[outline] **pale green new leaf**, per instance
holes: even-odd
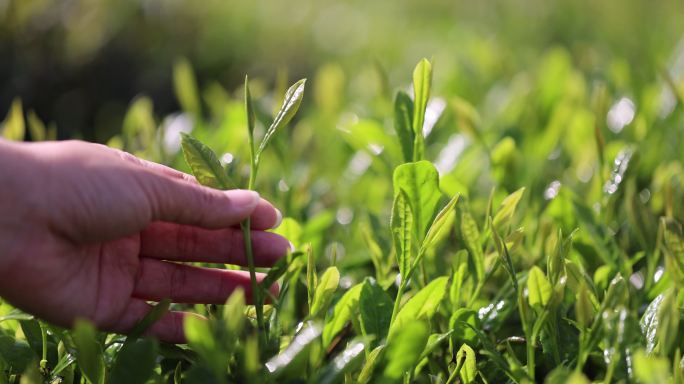
[[[463,384],[473,383],[477,374],[476,357],[474,350],[469,346],[467,344],[463,344],[458,351],[456,356],[457,366],[458,370],[460,367],[459,375]]]
[[[333,339],[345,326],[352,318],[357,307],[361,291],[365,283],[359,283],[348,290],[340,299],[336,304],[333,310],[332,315],[327,317],[322,336],[323,344],[326,348],[331,343]]]
[[[465,245],[473,259],[473,263],[475,267],[477,280],[479,281],[483,281],[485,274],[485,258],[481,243],[480,232],[476,223],[469,211],[464,205],[459,205],[460,217],[460,225],[459,227],[462,239]]]
[[[210,148],[193,137],[185,133],[181,133],[182,138],[181,143],[184,157],[187,163],[190,167],[194,175],[200,184],[213,188],[223,190],[234,188],[234,184],[229,178],[226,172],[220,163],[216,155]]]
[[[432,281],[426,286],[406,302],[400,310],[391,326],[388,338],[391,340],[399,330],[406,324],[414,320],[426,320],[431,318],[436,312],[440,304],[446,293],[446,289],[448,281],[448,276],[443,276]]]
[[[412,370],[419,361],[420,356],[426,345],[428,340],[429,334],[428,328],[423,321],[412,320],[405,323],[396,333],[393,339],[388,342],[384,357],[385,367],[380,383],[392,383],[399,382],[403,377],[406,372]]]
[[[684,284],[684,237],[681,225],[673,219],[669,218],[661,218],[661,227],[663,231],[663,235],[665,248],[665,261],[667,270],[678,286],[679,285]]]
[[[267,130],[265,135],[255,155],[255,161],[258,165],[261,154],[272,138],[276,131],[288,124],[294,116],[299,108],[304,94],[306,79],[301,79],[294,84],[286,91],[283,103],[273,122]]]
[[[430,62],[424,58],[418,63],[413,72],[414,103],[413,124],[414,140],[413,161],[423,160],[424,155],[424,149],[423,126],[425,118],[425,113],[430,95],[431,82],[432,78],[432,67]]]
[[[414,229],[418,243],[422,242],[427,232],[428,228],[434,219],[440,199],[442,195],[439,186],[439,175],[437,170],[433,164],[427,161],[418,161],[420,162],[408,163],[398,166],[394,171],[393,179],[394,191],[395,196],[401,191],[405,192],[413,214],[414,220]]]
[[[523,187],[514,192],[505,198],[500,205],[498,211],[493,219],[493,224],[495,228],[499,228],[509,223],[512,217],[515,212],[517,206],[523,195],[525,188]]]
[[[424,240],[421,247],[421,254],[436,244],[438,239],[442,237],[444,232],[449,230],[448,224],[453,222],[455,212],[454,208],[459,198],[459,195],[455,195],[443,209],[438,213],[430,227]]]
[[[405,278],[410,268],[412,260],[413,245],[413,228],[414,216],[408,201],[408,198],[402,189],[395,197],[392,212],[391,221],[391,229],[395,247],[395,252],[401,276]]]
[[[552,297],[553,291],[552,287],[541,269],[534,265],[529,272],[527,282],[528,294],[528,298],[530,306],[537,310],[541,310],[548,305]]]
[[[29,110],[27,117],[27,123],[29,131],[30,132],[32,141],[43,141],[47,140],[48,132],[47,128],[43,122],[33,110]]]
[[[335,267],[329,267],[322,275],[317,285],[312,302],[311,313],[311,317],[315,317],[325,312],[329,306],[333,296],[339,285],[340,275],[338,269]]]
[[[670,365],[668,359],[648,355],[642,350],[637,350],[632,356],[634,375],[638,382],[644,384],[676,383],[671,380],[670,371]]]
[[[94,326],[89,322],[81,320],[77,320],[75,324],[72,336],[76,348],[78,365],[84,377],[92,384],[105,384],[105,364],[102,346],[97,339],[97,332]]]
[[[405,92],[399,91],[396,95],[394,105],[394,127],[400,143],[405,162],[409,162],[413,161],[413,155],[415,134],[412,128],[413,112],[413,102]]]
[[[5,120],[2,124],[0,131],[5,139],[16,141],[23,141],[25,134],[25,122],[23,112],[22,103],[20,99],[14,99],[11,105],[10,110]]]
[[[365,384],[369,382],[373,375],[376,366],[377,366],[381,359],[382,354],[385,349],[386,345],[380,345],[370,352],[362,369],[356,381],[360,384]]]
[[[193,115],[193,117],[197,119],[201,117],[201,109],[199,93],[194,72],[190,63],[186,58],[181,58],[174,63],[173,71],[174,89],[179,103],[184,111]]]

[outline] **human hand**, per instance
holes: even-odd
[[[254,192],[241,190],[219,191],[200,186],[191,176],[101,145],[75,141],[28,144],[11,143],[0,141],[0,295],[14,306],[55,324],[70,327],[76,318],[87,318],[104,331],[123,333],[131,330],[152,308],[146,301],[159,301],[166,298],[178,303],[223,303],[235,288],[243,287],[248,300],[252,297],[248,272],[196,267],[175,262],[197,262],[246,264],[242,234],[237,226],[243,219],[251,218],[254,255],[257,266],[269,266],[286,254],[289,242],[281,236],[262,231],[277,225],[281,217],[278,211]],[[169,312],[150,328],[149,333],[166,342],[184,343],[183,318],[191,313]]]

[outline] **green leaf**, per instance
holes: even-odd
[[[248,127],[248,131],[250,140],[253,140],[253,133],[254,131],[256,118],[255,117],[255,112],[251,95],[249,88],[249,83],[248,76],[245,76],[244,88],[245,110],[247,118]]]
[[[340,276],[339,271],[336,267],[329,267],[322,275],[319,281],[313,298],[310,317],[316,317],[326,312],[329,306],[333,296],[339,285]]]
[[[413,163],[409,163],[398,166],[394,171],[393,180],[395,198],[399,193],[399,191],[405,191],[414,219],[414,229],[419,244],[423,240],[427,231],[435,216],[438,204],[442,194],[439,187],[439,175],[437,170],[432,163],[425,161],[421,161]]]
[[[19,322],[22,331],[26,340],[29,344],[36,355],[37,356],[41,356],[42,352],[42,334],[41,327],[38,321],[34,319],[30,320],[22,320]]]
[[[448,277],[444,276],[436,279],[431,282],[405,303],[397,315],[389,331],[389,339],[391,340],[400,330],[406,324],[414,320],[429,320],[436,312],[438,307],[445,295],[448,281]]]
[[[478,282],[482,282],[485,277],[485,257],[482,249],[480,233],[477,224],[466,206],[460,204],[458,211],[460,211],[460,224],[459,229],[464,243],[469,252],[472,257]]]
[[[469,346],[467,344],[463,344],[456,354],[457,368],[455,369],[460,369],[459,374],[461,379],[464,384],[472,383],[474,381],[477,374],[476,358],[474,350]]]
[[[48,131],[45,125],[41,119],[37,115],[34,110],[29,110],[27,117],[27,123],[31,137],[31,141],[44,141],[48,139]]]
[[[365,283],[365,282],[356,285],[349,289],[340,299],[336,304],[333,310],[332,315],[328,316],[323,331],[322,338],[324,347],[328,347],[333,340],[333,339],[345,326],[351,319],[359,301],[361,291]]]
[[[432,248],[444,234],[444,232],[449,230],[448,225],[453,223],[455,212],[454,208],[459,199],[459,195],[455,195],[441,211],[437,215],[431,225],[421,246],[421,252],[418,254],[426,252],[430,248]]]
[[[422,321],[410,320],[412,321],[405,322],[392,339],[388,342],[384,357],[385,366],[380,383],[397,383],[401,381],[404,376],[405,372],[411,371],[419,361],[421,353],[424,349],[427,343],[429,335],[428,326]]]
[[[185,58],[180,58],[175,63],[173,69],[174,90],[179,103],[184,111],[192,115],[195,119],[199,119],[201,116],[201,110],[199,94],[195,76],[190,62]]]
[[[288,124],[294,116],[299,108],[304,94],[306,79],[301,79],[290,87],[287,91],[281,107],[274,120],[268,129],[255,155],[255,161],[258,165],[261,154],[272,138],[276,131]]]
[[[328,384],[341,383],[344,379],[344,375],[353,371],[356,370],[363,360],[367,346],[365,342],[361,340],[354,340],[349,343],[345,349],[341,352],[325,367],[321,371],[311,382],[323,384]]]
[[[672,382],[670,372],[670,365],[667,359],[647,355],[643,350],[637,350],[632,356],[634,376],[638,381],[639,383],[648,384],[659,384]]]
[[[501,263],[508,274],[511,281],[516,292],[518,291],[518,283],[515,270],[509,253],[506,245],[500,237],[495,227],[491,223],[491,216],[490,219],[490,228],[491,226],[494,241]]]
[[[151,376],[156,365],[157,351],[158,347],[156,341],[151,339],[141,339],[130,343],[126,343],[118,352],[116,356],[116,360],[112,368],[109,382],[113,384],[122,383],[120,384],[137,383],[144,384]]]
[[[244,313],[246,300],[244,291],[241,287],[234,290],[230,297],[228,299],[223,307],[223,323],[224,321],[226,331],[232,336],[236,337],[241,334],[242,330],[243,330],[245,318]]]
[[[394,127],[400,143],[405,162],[409,162],[413,161],[413,152],[414,148],[415,134],[412,128],[413,114],[413,102],[409,96],[409,95],[402,91],[398,91],[396,95],[394,105]]]
[[[408,272],[412,263],[413,243],[413,237],[412,232],[414,217],[406,194],[402,189],[395,197],[392,210],[392,215],[390,220],[391,224],[391,229],[394,242],[397,262],[403,280],[408,276]]]
[[[501,228],[509,223],[524,192],[526,188],[522,187],[505,198],[500,205],[498,211],[494,217],[493,224],[495,228]]]
[[[414,143],[413,158],[415,162],[424,158],[424,153],[423,124],[424,126],[425,113],[430,95],[431,82],[432,78],[432,67],[430,62],[426,59],[422,59],[415,68],[413,74],[413,84],[415,100],[414,105],[413,121]]]
[[[529,272],[527,280],[528,295],[528,299],[531,307],[538,311],[539,311],[547,307],[552,297],[553,289],[543,272],[539,267],[533,266]]]
[[[456,346],[460,344],[466,343],[475,349],[478,343],[478,335],[470,328],[473,327],[481,328],[481,323],[476,311],[468,308],[460,308],[452,313],[449,323],[449,328],[453,331],[451,335],[450,341],[452,345],[452,350],[455,350]]]
[[[596,311],[591,299],[592,294],[586,284],[582,283],[579,285],[579,289],[576,295],[575,310],[576,318],[579,325],[583,328],[588,328],[591,324],[594,318]]]
[[[17,340],[11,336],[5,335],[0,332],[0,365],[2,365],[3,360],[11,367],[13,372],[22,372],[27,368],[30,363],[36,359],[36,355],[27,342],[21,340]],[[4,372],[0,372],[0,376],[4,374]]]
[[[130,332],[128,336],[127,341],[133,341],[136,339],[141,337],[148,328],[158,321],[168,312],[171,302],[169,299],[163,299],[148,312],[143,319],[138,322],[133,328]]]
[[[680,315],[677,303],[677,290],[673,288],[666,292],[665,296],[658,308],[657,316],[658,320],[657,329],[659,351],[663,356],[668,356],[673,347],[679,339],[677,336],[680,322]]]
[[[76,348],[78,365],[84,377],[92,384],[103,384],[105,381],[105,364],[103,352],[101,344],[97,339],[97,332],[94,326],[89,322],[80,319],[75,322],[74,329],[72,335],[73,340]]]
[[[661,220],[661,225],[663,229],[663,236],[665,248],[665,257],[666,269],[674,280],[677,286],[684,284],[684,237],[682,233],[682,226],[674,219],[662,217]]]
[[[223,190],[234,188],[234,184],[229,178],[226,172],[220,163],[216,155],[210,148],[193,137],[185,133],[181,133],[182,138],[181,143],[184,157],[187,163],[200,184],[213,188]]]
[[[0,131],[5,139],[16,141],[23,141],[25,134],[25,124],[21,99],[13,99],[8,115],[2,125],[2,129]]]
[[[366,361],[356,381],[360,384],[364,384],[368,383],[371,379],[373,375],[376,366],[380,363],[383,351],[385,350],[386,345],[380,345],[370,352],[366,359]]]
[[[359,308],[361,316],[361,322],[366,334],[376,335],[376,340],[381,340],[386,336],[389,328],[392,315],[393,306],[393,302],[387,293],[378,285],[374,279],[370,278],[366,278],[361,291],[359,301]]]
[[[277,378],[284,375],[290,375],[295,371],[297,375],[301,375],[301,369],[304,369],[306,360],[309,356],[309,351],[311,346],[318,341],[318,339],[321,334],[321,327],[313,322],[308,322],[298,334],[294,338],[290,344],[279,354],[270,359],[265,365],[266,369],[270,373],[272,378]]]

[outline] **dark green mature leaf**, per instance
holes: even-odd
[[[534,265],[529,272],[527,280],[528,296],[529,303],[531,307],[538,311],[544,310],[549,303],[552,297],[553,289],[540,268]]]
[[[433,164],[427,161],[421,161],[413,163],[409,163],[398,166],[394,171],[393,180],[395,198],[399,193],[399,191],[405,191],[414,219],[414,229],[419,244],[423,240],[436,214],[437,207],[442,194],[439,187],[439,175],[437,170]]]
[[[402,278],[406,278],[410,269],[413,259],[413,223],[415,219],[406,194],[403,190],[399,190],[399,192],[394,199],[391,220],[391,228],[399,270]]]
[[[281,107],[274,120],[268,129],[255,155],[255,161],[258,165],[261,154],[272,138],[276,131],[288,124],[294,116],[299,108],[304,94],[306,79],[301,79],[290,87],[287,91]]]
[[[328,316],[323,331],[322,338],[324,347],[327,347],[331,343],[333,339],[345,326],[352,318],[354,312],[357,306],[364,283],[359,283],[348,290],[335,305],[332,315]]]
[[[444,276],[436,279],[431,282],[405,303],[397,315],[389,331],[389,339],[391,340],[400,330],[406,324],[416,320],[428,320],[435,314],[440,304],[446,293],[446,289],[448,281],[448,277]]]
[[[409,162],[413,161],[413,155],[415,136],[412,126],[413,116],[413,102],[409,96],[409,95],[402,91],[398,91],[396,95],[394,105],[394,127],[400,143],[405,162]]]
[[[20,340],[16,340],[14,337],[6,335],[0,333],[0,363],[4,361],[11,367],[13,372],[23,372],[31,362],[36,359],[36,355],[27,342]],[[0,376],[4,373],[0,372]]]
[[[91,384],[101,384],[105,383],[105,362],[102,347],[100,343],[97,339],[97,332],[94,326],[89,322],[82,320],[77,320],[72,334],[77,353],[77,361],[83,375]]]
[[[191,136],[185,133],[181,133],[182,138],[181,143],[184,157],[187,163],[200,184],[213,188],[223,190],[234,188],[234,184],[229,178],[226,172],[220,163],[215,153],[207,146]]]
[[[421,354],[427,343],[429,335],[428,327],[423,321],[417,320],[412,320],[404,323],[401,328],[397,330],[395,336],[388,342],[384,357],[385,366],[380,383],[396,383],[401,381],[404,376],[405,372],[412,370],[419,361]]]
[[[119,350],[111,372],[110,379],[110,384],[133,384],[137,383],[144,384],[151,376],[156,365],[156,360],[158,347],[156,341],[151,339],[141,339],[130,343],[127,343]]]
[[[37,320],[33,319],[34,320],[20,320],[20,326],[25,338],[37,356],[41,356],[42,352],[42,333],[40,325]]]
[[[371,278],[367,278],[364,282],[359,299],[359,308],[361,316],[361,322],[366,334],[371,334],[376,336],[376,340],[382,340],[387,334],[391,321],[393,306],[393,302],[387,293],[377,284],[375,280]]]
[[[316,317],[326,312],[329,306],[333,296],[339,285],[340,276],[339,271],[336,267],[329,267],[323,274],[318,282],[312,303],[310,317]]]
[[[415,68],[413,74],[413,84],[415,100],[414,105],[413,121],[412,125],[414,134],[414,140],[413,161],[423,160],[424,155],[424,147],[423,128],[425,117],[425,113],[430,95],[432,76],[432,67],[430,62],[426,59],[422,59]]]
[[[25,122],[23,112],[22,103],[20,99],[15,99],[12,103],[8,115],[3,123],[2,123],[0,131],[5,139],[16,141],[23,141],[25,134]]]

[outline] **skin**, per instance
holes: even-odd
[[[263,231],[279,224],[281,215],[273,206],[253,192],[241,190],[219,191],[200,186],[191,176],[104,146],[82,142],[14,143],[0,140],[0,296],[14,306],[56,325],[71,327],[76,318],[87,318],[102,330],[126,334],[152,309],[148,302],[168,298],[177,303],[223,303],[238,286],[252,299],[248,272],[191,266],[182,262],[228,263],[246,265],[241,232],[238,225],[243,219],[251,218],[254,255],[257,266],[268,267],[287,253],[289,242],[281,236]],[[151,327],[147,333],[167,342],[184,343],[183,318],[195,314],[171,311]]]

